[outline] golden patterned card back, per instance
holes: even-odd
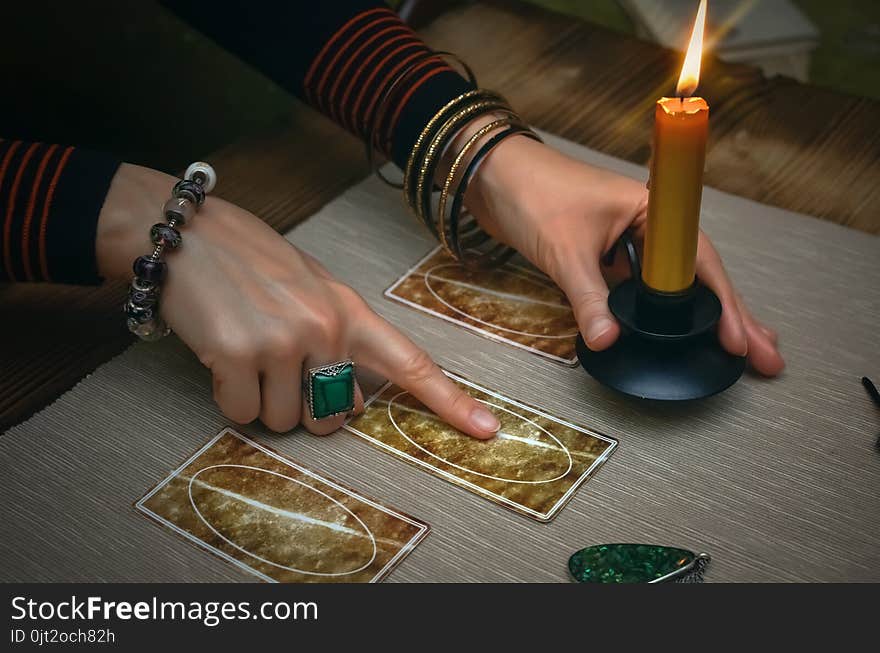
[[[387,451],[454,483],[518,512],[540,521],[550,521],[585,481],[605,462],[618,443],[608,437],[549,415],[479,386],[447,371],[447,375],[471,395],[488,406],[501,422],[502,428],[494,438],[482,441],[466,436],[440,420],[409,393],[392,384],[387,385],[368,402],[364,413],[347,424],[345,428]]]
[[[577,324],[570,306],[565,296],[548,277],[528,264],[509,262],[497,269],[473,271],[461,266],[438,248],[431,252],[385,292],[387,298],[461,326],[481,335],[568,365],[577,365],[576,348]]]
[[[191,541],[268,582],[377,582],[389,573],[428,533],[428,525],[362,496],[312,472],[232,430],[226,428],[135,504],[139,510]]]

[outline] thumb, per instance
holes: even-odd
[[[582,262],[579,266],[566,271],[556,280],[567,297],[572,306],[579,329],[589,349],[596,351],[601,351],[611,346],[619,337],[620,327],[608,308],[608,288],[600,271],[596,260]]]

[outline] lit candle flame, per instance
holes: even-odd
[[[676,89],[676,94],[680,97],[691,97],[697,89],[699,83],[705,24],[707,7],[707,0],[701,0],[681,72]]]

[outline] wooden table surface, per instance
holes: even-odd
[[[641,164],[648,160],[653,101],[671,90],[680,64],[680,54],[519,2],[486,1],[448,11],[422,32],[433,47],[457,52],[475,68],[482,85],[505,93],[526,119],[537,126],[603,152]],[[847,96],[780,78],[767,80],[754,68],[708,60],[701,90],[712,106],[712,125],[706,184],[748,198],[813,215],[873,233],[880,233],[880,102]],[[124,296],[124,286],[112,283],[97,289],[0,284],[0,319],[4,336],[0,345],[0,432],[32,414],[131,343],[118,310]],[[280,230],[288,230],[366,174],[361,144],[306,107],[297,104],[285,128],[265,136],[236,142],[209,157],[221,174],[220,195],[253,211]]]

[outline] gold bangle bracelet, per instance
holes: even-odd
[[[447,119],[449,115],[459,107],[461,103],[474,99],[495,99],[503,101],[503,98],[492,92],[481,89],[475,89],[460,95],[449,102],[437,112],[427,124],[418,137],[409,156],[404,174],[404,195],[407,200],[410,196],[410,190],[413,184],[413,176],[417,161],[421,159],[421,151],[438,125]],[[414,210],[413,206],[409,207]]]
[[[449,116],[423,145],[419,153],[419,158],[415,161],[418,169],[412,171],[412,177],[416,187],[410,187],[410,196],[408,200],[414,204],[420,193],[419,182],[427,168],[426,163],[433,163],[438,155],[442,155],[443,151],[448,144],[457,134],[458,129],[473,117],[482,113],[487,113],[497,110],[512,114],[513,112],[505,101],[499,95],[499,99],[484,99],[476,100],[459,108],[457,112]]]
[[[447,253],[454,258],[458,258],[451,248],[446,229],[445,211],[450,191],[458,171],[462,164],[477,144],[489,133],[501,127],[510,125],[525,126],[514,114],[494,121],[484,126],[472,135],[459,151],[448,172],[443,186],[441,190],[437,214],[437,228],[442,246]]]
[[[425,126],[416,141],[408,158],[406,167],[404,171],[404,196],[408,196],[408,189],[410,184],[407,181],[411,174],[414,167],[417,154],[420,150],[424,141],[428,138],[428,134],[433,130],[434,126],[461,102],[480,93],[480,89],[473,89],[462,94],[451,100],[438,111]]]
[[[448,104],[431,119],[419,136],[413,148],[404,176],[404,194],[406,202],[413,212],[417,212],[415,189],[418,174],[424,157],[438,130],[444,125],[462,109],[477,103],[490,101],[497,102],[504,102],[502,97],[492,92],[479,89],[478,90],[465,94]]]
[[[447,145],[458,133],[461,129],[475,117],[489,112],[498,111],[514,116],[513,111],[505,104],[490,100],[475,103],[465,107],[446,121],[435,134],[421,160],[416,179],[415,191],[408,200],[418,219],[424,223],[435,236],[439,238],[439,233],[434,221],[431,216],[431,196],[434,183],[434,173]]]

